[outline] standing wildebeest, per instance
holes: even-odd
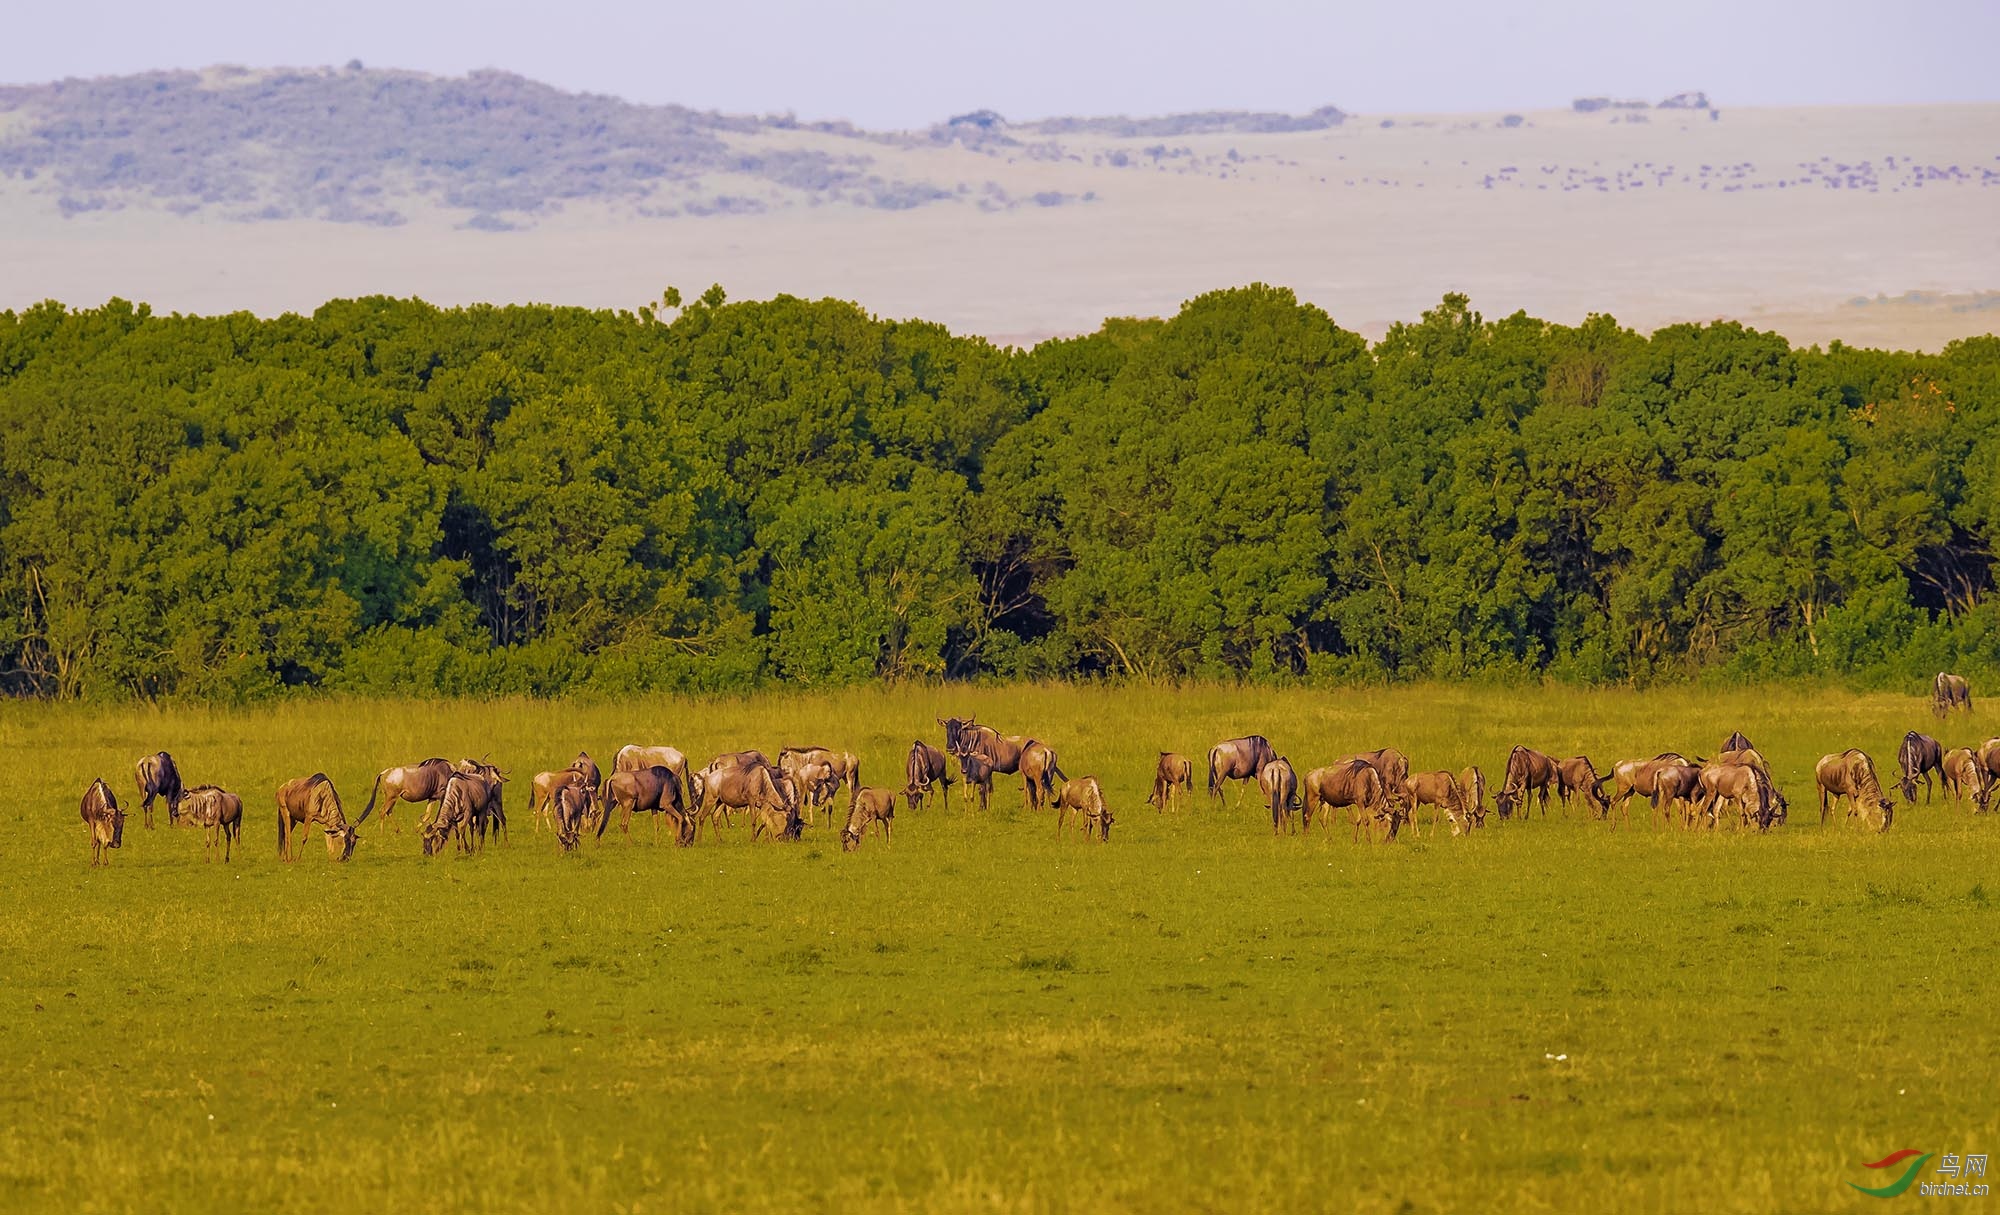
[[[1978,756],[1970,748],[1956,748],[1946,753],[1942,763],[1942,780],[1946,793],[1955,800],[1971,799],[1977,812],[1985,812],[1988,808],[1993,778]]]
[[[1158,758],[1152,792],[1147,801],[1162,813],[1172,804],[1179,807],[1184,796],[1192,793],[1192,762],[1187,756],[1173,752],[1161,752]]]
[[[203,785],[184,791],[181,818],[204,830],[204,858],[212,860],[219,846],[226,864],[230,859],[233,844],[241,837],[242,805],[239,795],[212,785]]]
[[[1088,841],[1094,834],[1101,842],[1108,842],[1108,833],[1116,821],[1104,801],[1100,784],[1094,776],[1085,776],[1065,781],[1055,798],[1056,824],[1058,836],[1073,815]]]
[[[442,853],[449,839],[456,838],[462,852],[469,854],[473,851],[475,822],[484,812],[488,797],[497,794],[498,784],[477,773],[454,772],[444,789],[437,814],[425,825],[422,835],[422,854],[427,857]]]
[[[545,821],[553,823],[555,794],[563,787],[578,786],[586,788],[594,798],[598,782],[592,781],[587,773],[573,765],[557,771],[536,773],[531,784],[531,823],[538,832]]]
[[[1277,758],[1274,748],[1263,735],[1250,735],[1220,742],[1211,748],[1208,756],[1207,789],[1211,801],[1221,801],[1224,783],[1229,780],[1254,781],[1265,766]]]
[[[909,809],[914,810],[929,799],[934,788],[942,795],[944,811],[949,811],[949,786],[953,782],[948,773],[948,758],[945,753],[921,740],[914,740],[906,760],[906,786],[903,792]]]
[[[1355,841],[1359,840],[1362,826],[1384,826],[1383,841],[1395,837],[1399,823],[1395,809],[1386,796],[1379,770],[1364,761],[1352,760],[1314,769],[1305,776],[1303,783],[1301,830],[1306,835],[1315,816],[1322,809],[1350,808],[1353,815]]]
[[[174,760],[169,753],[162,751],[139,758],[135,766],[135,777],[142,804],[145,825],[149,830],[154,826],[153,807],[156,797],[165,799],[170,826],[178,821],[180,804],[184,793],[182,780]]]
[[[1405,788],[1413,834],[1421,834],[1416,814],[1417,808],[1424,805],[1433,806],[1432,822],[1435,831],[1440,811],[1450,823],[1452,836],[1463,835],[1473,828],[1472,815],[1465,809],[1465,795],[1459,780],[1447,770],[1414,773],[1405,779]]]
[[[1613,783],[1614,795],[1606,809],[1607,818],[1614,809],[1629,823],[1629,800],[1636,795],[1648,797],[1652,810],[1652,820],[1657,823],[1663,809],[1670,822],[1675,801],[1687,801],[1692,813],[1692,796],[1698,783],[1698,768],[1677,753],[1667,752],[1649,760],[1627,760],[1614,763],[1607,778]]]
[[[1030,739],[1020,754],[1018,769],[1023,779],[1024,807],[1030,813],[1041,810],[1046,801],[1055,795],[1057,782],[1068,779],[1061,769],[1055,751],[1046,744]]]
[[[671,746],[629,744],[620,748],[614,757],[613,772],[634,771],[653,766],[665,766],[684,786],[688,777],[686,754]],[[593,782],[594,789],[601,782]]]
[[[1464,803],[1474,828],[1483,828],[1486,811],[1486,780],[1481,769],[1476,766],[1470,766],[1463,770],[1459,777],[1460,786],[1464,796]]]
[[[1915,803],[1917,779],[1922,778],[1925,788],[1925,800],[1927,804],[1933,799],[1932,772],[1941,774],[1943,750],[1938,740],[1911,730],[1906,735],[1899,748],[1898,761],[1901,772],[1899,785],[1906,802]]]
[[[1559,761],[1557,765],[1557,792],[1566,814],[1572,799],[1580,796],[1592,817],[1603,818],[1608,817],[1608,803],[1600,790],[1602,779],[1587,756],[1580,755]]]
[[[979,797],[979,807],[982,814],[988,810],[993,781],[994,770],[991,761],[975,751],[959,755],[962,777],[968,791],[977,790]]]
[[[1705,815],[1711,828],[1718,826],[1722,802],[1728,801],[1737,808],[1741,822],[1746,825],[1754,820],[1761,832],[1783,818],[1767,772],[1761,767],[1748,764],[1711,760],[1700,768],[1699,781],[1702,794],[1696,810]]]
[[[737,807],[724,803],[709,804],[700,793],[701,786],[729,773],[760,770],[766,773],[775,792],[788,812],[795,809],[797,792],[793,783],[780,772],[762,751],[753,749],[718,754],[700,771],[691,775],[687,783],[688,803],[696,813],[698,821],[708,820],[713,830],[715,820],[719,817],[723,825],[734,825],[729,813]]]
[[[425,826],[443,796],[447,784],[455,770],[447,760],[433,757],[416,764],[393,767],[379,772],[363,812],[355,821],[356,827],[364,822],[374,810],[379,795],[387,795],[382,805],[385,824],[391,821],[394,807],[398,802],[425,803],[425,813],[419,822],[420,829]]]
[[[1298,781],[1297,773],[1286,757],[1279,757],[1265,765],[1258,775],[1260,790],[1271,812],[1274,835],[1289,827],[1293,810],[1299,806]]]
[[[1941,672],[1934,678],[1932,702],[1933,712],[1942,719],[1954,708],[1961,708],[1969,713],[1973,707],[1968,683],[1964,678],[1955,674]]]
[[[503,801],[503,787],[508,779],[498,767],[483,760],[462,759],[456,769],[459,773],[481,779],[487,786],[486,797],[475,802],[473,808],[472,827],[476,834],[479,847],[483,848],[489,829],[498,840],[504,840],[507,824]]]
[[[323,829],[329,856],[338,862],[350,859],[358,839],[356,828],[346,822],[339,798],[330,779],[320,772],[309,776],[288,781],[277,790],[279,856],[284,861],[294,861],[296,857],[292,842],[293,830],[315,825]]]
[[[966,755],[977,754],[986,759],[991,774],[1020,774],[1023,780],[1024,807],[1031,812],[1041,810],[1045,798],[1052,796],[1055,781],[1065,779],[1053,749],[1046,744],[1025,735],[1002,736],[993,727],[981,725],[971,719],[939,719],[947,731],[947,750],[963,759]]]
[[[620,812],[621,831],[629,841],[631,820],[634,812],[647,811],[652,819],[654,844],[659,840],[659,816],[664,813],[670,816],[674,826],[676,844],[685,847],[695,843],[696,820],[685,799],[681,785],[672,770],[663,765],[653,765],[645,768],[616,772],[603,783],[597,832],[600,838],[615,806]]]
[[[125,816],[109,786],[98,777],[87,789],[80,802],[80,819],[90,831],[92,850],[91,867],[109,864],[108,850],[122,847],[122,828]]]
[[[1502,785],[1495,798],[1496,806],[1502,820],[1510,818],[1518,805],[1523,820],[1529,816],[1531,798],[1537,795],[1545,818],[1550,789],[1557,779],[1556,763],[1547,755],[1522,745],[1516,745],[1510,752],[1503,775]]]
[[[822,747],[783,747],[778,758],[778,767],[785,775],[792,775],[796,768],[806,763],[817,762],[824,765],[830,770],[836,781],[836,788],[845,787],[851,794],[860,787],[861,775],[859,758],[851,752],[841,752]]]
[[[1883,794],[1871,758],[1858,749],[1850,749],[1842,753],[1826,755],[1816,764],[1815,777],[1818,785],[1822,827],[1826,822],[1833,802],[1842,796],[1848,799],[1846,819],[1861,813],[1865,820],[1871,813],[1879,815],[1883,830],[1887,830],[1894,813],[1894,803]]]
[[[860,787],[850,790],[850,803],[846,822],[840,835],[843,851],[854,851],[860,847],[864,835],[870,824],[879,825],[885,844],[890,843],[896,793],[892,790],[869,787]]]
[[[552,806],[555,832],[560,846],[564,851],[573,851],[577,846],[584,823],[591,813],[594,803],[594,793],[579,782],[562,785],[555,790]]]

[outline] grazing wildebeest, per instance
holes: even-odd
[[[560,847],[565,851],[575,850],[585,821],[590,817],[594,803],[594,793],[578,781],[560,786],[555,791],[552,805],[555,831]]]
[[[1486,811],[1486,781],[1482,770],[1476,766],[1470,766],[1463,770],[1459,777],[1460,786],[1464,796],[1464,803],[1474,828],[1483,828]]]
[[[1363,825],[1385,827],[1383,841],[1395,837],[1399,823],[1395,808],[1386,796],[1379,770],[1364,761],[1352,760],[1313,769],[1303,780],[1301,834],[1309,833],[1311,823],[1318,811],[1349,807],[1353,815],[1354,837],[1358,843]]]
[[[1916,787],[1919,777],[1924,781],[1926,803],[1931,802],[1933,795],[1932,772],[1941,773],[1943,750],[1938,740],[1911,730],[1905,736],[1898,750],[1898,762],[1901,773],[1899,787],[1906,801],[1912,803],[1916,801]]]
[[[781,769],[779,780],[782,789],[789,791],[793,801],[804,807],[804,816],[809,822],[815,819],[814,811],[823,809],[830,824],[836,814],[835,797],[841,785],[841,778],[832,764],[821,758],[807,758],[794,755],[789,764]]]
[[[1258,775],[1260,790],[1271,813],[1274,835],[1290,828],[1292,812],[1299,807],[1298,778],[1296,771],[1287,758],[1279,757],[1265,765]]]
[[[710,817],[728,810],[745,810],[753,813],[753,840],[769,829],[785,839],[798,839],[805,825],[794,803],[779,786],[777,770],[765,763],[706,769],[693,777],[693,810],[699,817]]]
[[[1411,774],[1404,782],[1413,834],[1421,834],[1421,829],[1416,814],[1417,808],[1426,805],[1433,807],[1432,822],[1435,831],[1440,813],[1450,822],[1452,836],[1463,835],[1473,828],[1472,816],[1465,806],[1465,793],[1459,781],[1448,769]]]
[[[394,808],[398,802],[423,803],[427,809],[419,822],[420,829],[425,826],[443,796],[446,785],[455,770],[446,759],[433,757],[412,765],[398,766],[383,770],[378,774],[362,813],[355,821],[356,827],[364,822],[374,810],[379,795],[386,795],[382,805],[385,823],[391,823]]]
[[[483,760],[464,759],[456,766],[459,773],[481,779],[487,786],[485,798],[474,801],[471,827],[482,850],[489,830],[499,839],[504,840],[507,824],[503,801],[503,787],[508,778],[498,767]]]
[[[1581,797],[1585,807],[1595,818],[1608,818],[1608,803],[1601,791],[1602,779],[1587,756],[1579,755],[1559,761],[1557,765],[1557,792],[1566,814],[1573,798]]]
[[[109,786],[100,778],[95,778],[80,801],[80,819],[89,829],[92,847],[91,867],[109,864],[108,850],[122,847],[122,828],[125,816]]]
[[[909,809],[913,811],[929,799],[934,789],[942,796],[944,811],[949,811],[949,785],[955,782],[948,775],[948,757],[944,752],[920,740],[914,740],[906,759],[906,786],[903,792]]]
[[[698,822],[706,819],[714,830],[717,817],[723,825],[734,825],[730,813],[738,807],[721,803],[707,804],[698,792],[698,784],[704,784],[729,773],[760,770],[766,773],[772,786],[787,811],[796,810],[797,791],[792,781],[777,769],[762,751],[753,749],[719,754],[712,758],[708,765],[690,777],[687,784],[689,805],[695,810]]]
[[[1265,765],[1277,758],[1276,752],[1264,735],[1251,735],[1223,741],[1212,747],[1208,755],[1207,790],[1211,801],[1221,801],[1224,783],[1231,780],[1255,781]]]
[[[1993,778],[1978,756],[1970,748],[1956,748],[1946,753],[1942,763],[1942,780],[1946,793],[1955,800],[1971,799],[1978,813],[1988,810]]]
[[[974,751],[958,755],[961,767],[962,778],[968,790],[977,790],[979,797],[979,807],[982,813],[988,810],[993,781],[994,770],[990,760]]]
[[[1860,814],[1865,818],[1873,814],[1879,816],[1885,831],[1893,816],[1894,804],[1882,791],[1871,758],[1857,748],[1840,753],[1827,755],[1816,764],[1815,777],[1819,792],[1822,827],[1826,822],[1833,802],[1842,797],[1849,799],[1845,819]]]
[[[681,784],[671,769],[662,764],[616,772],[602,785],[598,832],[601,836],[614,808],[620,810],[621,833],[629,840],[631,819],[635,812],[648,812],[652,819],[654,844],[658,844],[661,814],[669,815],[674,826],[676,844],[685,847],[695,843],[696,820],[685,799]]]
[[[1962,709],[1969,713],[1973,707],[1968,683],[1964,678],[1955,674],[1940,672],[1935,678],[1933,684],[1933,712],[1942,719],[1954,708]]]
[[[850,790],[850,802],[846,822],[840,835],[843,851],[853,851],[859,848],[870,824],[879,825],[885,844],[891,842],[896,791],[871,787],[858,787]]]
[[[455,772],[444,788],[437,814],[425,825],[422,835],[422,854],[428,857],[441,853],[450,839],[456,838],[461,852],[469,854],[473,851],[475,822],[483,813],[488,797],[496,793],[499,785],[476,773]]]
[[[573,765],[557,771],[536,773],[531,785],[531,822],[538,832],[545,821],[554,822],[554,796],[561,788],[574,785],[585,787],[593,797],[598,782],[591,781],[587,773]]]
[[[241,836],[242,806],[240,796],[212,785],[202,785],[185,791],[182,799],[181,818],[204,830],[204,858],[212,861],[215,850],[221,850],[226,864],[230,859],[234,843]]]
[[[358,840],[357,829],[346,822],[339,798],[330,779],[321,772],[311,776],[293,779],[280,786],[276,794],[278,813],[278,843],[280,859],[287,861],[296,860],[292,839],[293,830],[318,825],[324,832],[329,856],[336,861],[345,861],[350,858]]]
[[[140,758],[135,765],[135,777],[142,804],[145,826],[150,830],[154,825],[153,806],[156,798],[163,798],[166,804],[170,826],[177,822],[183,793],[182,779],[171,755],[163,750]]]
[[[860,787],[861,777],[859,758],[851,752],[841,752],[822,747],[782,747],[777,761],[779,770],[787,775],[792,775],[797,767],[810,763],[818,763],[830,771],[836,781],[836,788],[845,787],[852,797],[854,790]]]
[[[1761,832],[1782,818],[1769,776],[1762,768],[1747,764],[1711,760],[1700,768],[1699,779],[1702,796],[1696,809],[1706,817],[1711,828],[1718,825],[1721,805],[1725,800],[1735,806],[1743,825],[1755,820]]]
[[[1733,731],[1724,742],[1718,750],[1723,753],[1742,751],[1754,751],[1754,746],[1747,737],[1740,731]]]
[[[1094,835],[1102,842],[1108,842],[1108,834],[1115,821],[1104,801],[1100,784],[1093,775],[1066,780],[1055,796],[1056,828],[1059,835],[1073,816],[1088,840]]]
[[[1614,795],[1606,809],[1607,818],[1614,809],[1628,822],[1630,799],[1636,795],[1648,797],[1652,810],[1652,819],[1656,824],[1664,806],[1667,819],[1671,819],[1674,800],[1687,800],[1698,780],[1698,768],[1677,753],[1667,752],[1648,760],[1625,760],[1613,764],[1608,777],[1613,784]]]
[[[1192,793],[1192,762],[1187,756],[1173,752],[1161,752],[1158,758],[1152,792],[1148,799],[1148,804],[1153,804],[1161,814],[1172,804],[1177,808],[1183,803],[1184,796]]]
[[[1554,760],[1545,754],[1522,745],[1516,745],[1510,752],[1503,775],[1502,785],[1495,798],[1496,807],[1503,820],[1510,818],[1518,807],[1524,820],[1530,815],[1530,798],[1537,795],[1545,818],[1551,788],[1557,781],[1557,769]]]

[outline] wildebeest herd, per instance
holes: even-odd
[[[937,798],[948,811],[952,783],[987,811],[995,775],[1019,775],[1026,811],[1054,810],[1058,834],[1071,825],[1104,843],[1116,821],[1095,776],[1067,777],[1052,746],[1029,735],[1006,735],[969,717],[940,718],[944,747],[914,739],[906,755],[901,787],[867,787],[856,754],[823,747],[783,746],[774,759],[757,749],[721,753],[697,770],[671,745],[628,745],[617,750],[608,776],[585,751],[563,769],[537,773],[531,782],[530,815],[535,830],[549,829],[561,850],[574,851],[585,834],[601,839],[615,814],[628,839],[634,814],[649,814],[655,843],[664,824],[684,848],[746,816],[753,838],[796,842],[810,825],[841,822],[840,793],[847,793],[839,839],[844,851],[857,850],[872,827],[890,841],[898,799],[913,811]],[[1558,758],[1521,744],[1508,753],[1491,800],[1500,820],[1548,814],[1550,800],[1616,826],[1629,822],[1632,800],[1644,797],[1653,823],[1713,829],[1729,821],[1764,832],[1786,820],[1789,805],[1764,758],[1742,733],[1734,733],[1709,758],[1670,752],[1599,767],[1586,756]],[[1220,741],[1208,750],[1205,768],[1208,799],[1220,804],[1230,782],[1253,783],[1276,834],[1309,834],[1315,821],[1344,810],[1354,835],[1383,843],[1428,824],[1458,837],[1486,826],[1488,784],[1480,767],[1418,771],[1393,746],[1351,755],[1301,773],[1260,734]],[[350,822],[331,779],[321,772],[287,781],[276,790],[278,854],[296,860],[295,835],[318,828],[333,860],[347,861],[359,842],[358,829],[380,806],[383,821],[400,833],[394,810],[403,802],[425,807],[416,828],[423,856],[435,856],[453,845],[470,854],[508,833],[502,791],[510,778],[485,760],[432,758],[379,771],[360,815]],[[165,803],[169,824],[202,828],[205,855],[228,861],[242,831],[243,803],[235,793],[214,785],[185,786],[174,758],[163,750],[136,762],[135,781],[148,829],[156,800]],[[1911,730],[1897,749],[1898,789],[1912,803],[1919,783],[1986,811],[2000,766],[2000,738],[1947,751],[1933,738]],[[1824,756],[1814,768],[1823,825],[1836,805],[1880,831],[1888,831],[1895,811],[1868,753],[1852,749]],[[101,777],[87,788],[80,806],[96,866],[121,846],[125,813]],[[1148,803],[1161,813],[1184,806],[1193,789],[1195,762],[1180,752],[1159,752]],[[1942,673],[1933,686],[1938,712],[1972,707],[1964,679]]]

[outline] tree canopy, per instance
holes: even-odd
[[[1286,290],[1257,285],[1198,296],[1168,320],[1109,320],[1096,332],[1019,351],[825,299],[731,303],[715,288],[672,315],[484,305],[450,310],[386,297],[330,302],[309,317],[162,317],[127,302],[0,313],[0,688],[38,697],[259,697],[297,688],[426,693],[700,690],[914,678],[1111,676],[1346,680],[1527,674],[1589,682],[1673,680],[1716,670],[1896,681],[1952,665],[2000,666],[1991,540],[2000,526],[2000,337],[1962,340],[1938,354],[1804,348],[1730,322],[1636,334],[1599,315],[1571,328],[1518,314],[1488,321],[1456,295],[1371,346]]]

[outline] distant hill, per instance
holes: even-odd
[[[1342,113],[1330,106],[1306,115],[1218,112],[1152,118],[1057,119],[1015,128],[991,111],[958,117],[924,132],[876,133],[839,123],[803,124],[786,115],[727,115],[672,105],[639,105],[608,96],[567,92],[500,70],[445,77],[351,65],[346,68],[258,70],[230,67],[0,87],[0,176],[37,184],[67,214],[143,205],[234,220],[314,219],[391,226],[406,222],[414,205],[442,208],[473,228],[506,229],[581,200],[627,201],[648,215],[709,214],[828,204],[895,211],[962,197],[986,208],[1074,201],[1072,196],[1039,192],[1017,198],[995,184],[937,180],[884,168],[884,154],[905,147],[952,142],[993,150],[1059,134],[1166,135],[1311,130],[1339,123]]]

